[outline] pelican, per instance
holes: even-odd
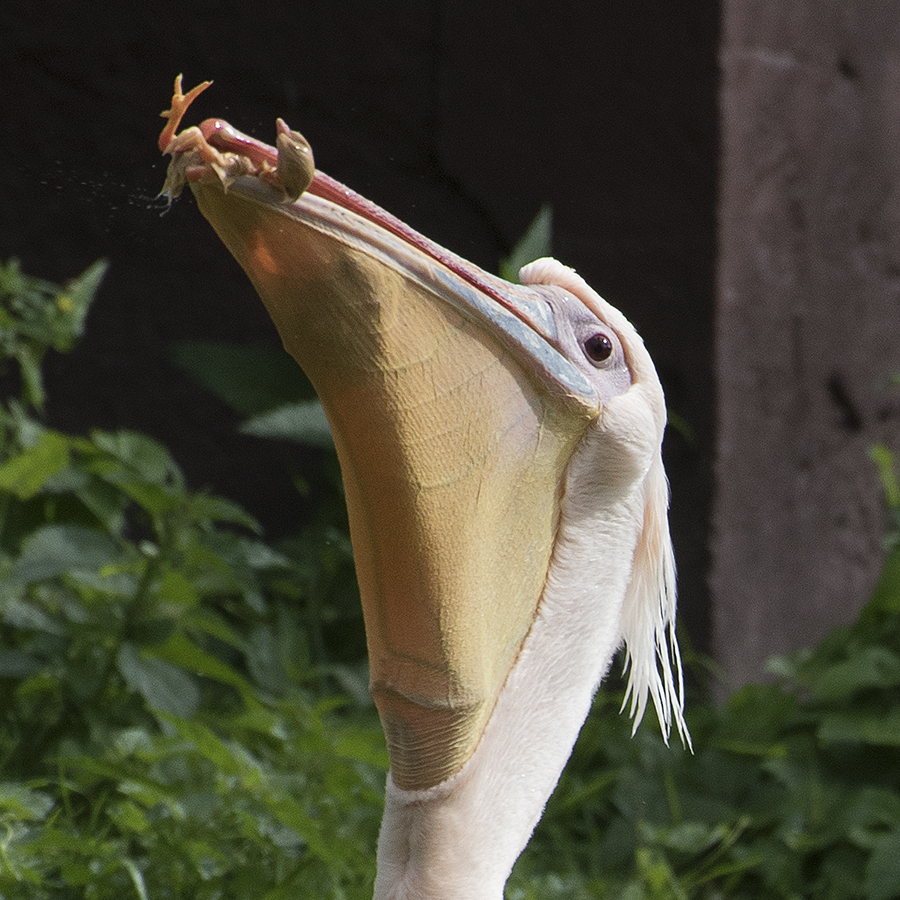
[[[184,95],[179,75],[159,146],[172,157],[163,191],[171,200],[188,184],[203,214],[248,275],[274,321],[285,347],[310,377],[329,419],[342,470],[367,637],[372,692],[386,735],[390,764],[377,856],[375,900],[497,900],[552,791],[615,652],[624,643],[628,676],[626,702],[637,726],[651,697],[666,740],[674,726],[686,744],[681,663],[675,636],[675,567],[667,520],[668,489],[660,450],[666,417],[663,393],[652,360],[632,325],[571,269],[548,257],[523,267],[519,286],[504,282],[444,249],[315,168],[308,142],[278,119],[276,147],[265,145],[217,118],[177,133],[184,111],[209,81]]]

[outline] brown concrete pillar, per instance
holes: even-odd
[[[712,573],[714,653],[732,686],[758,676],[766,657],[812,644],[833,627],[851,620],[866,599],[881,565],[880,539],[884,528],[881,488],[866,451],[875,442],[885,442],[900,454],[900,399],[888,376],[900,371],[900,3],[883,0],[795,0],[726,0],[723,10],[719,251],[717,302],[718,449]]]

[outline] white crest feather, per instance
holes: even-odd
[[[634,557],[632,577],[625,598],[622,614],[622,630],[626,648],[626,671],[629,679],[622,709],[629,704],[635,731],[645,712],[648,695],[652,698],[666,743],[673,724],[685,746],[691,747],[690,737],[683,718],[684,696],[683,670],[675,632],[676,588],[675,564],[668,523],[668,487],[661,456],[656,454],[644,483],[644,522]]]

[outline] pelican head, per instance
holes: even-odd
[[[661,455],[666,406],[656,370],[635,328],[572,270],[549,258],[524,266],[518,286],[500,280],[426,239],[392,216],[314,168],[308,143],[279,120],[275,148],[242,134],[218,118],[176,134],[182,114],[199,89],[183,96],[179,79],[159,146],[173,157],[164,190],[171,198],[188,183],[202,212],[251,279],[290,353],[312,380],[332,427],[346,490],[353,547],[365,619],[373,695],[386,735],[391,762],[374,895],[381,900],[499,900],[513,864],[532,833],[618,646],[626,645],[631,710],[637,726],[650,696],[666,737],[673,725],[685,741],[680,660],[674,634],[675,572],[667,518],[668,491]]]

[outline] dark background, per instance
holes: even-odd
[[[670,408],[690,430],[669,430],[666,447],[683,619],[695,645],[708,644],[707,547],[713,428],[712,334],[714,266],[718,4],[712,0],[529,4],[410,0],[378,5],[358,2],[257,3],[242,2],[46,3],[5,0],[0,6],[0,198],[0,258],[18,257],[28,273],[64,282],[101,256],[112,263],[78,351],[49,361],[49,422],[68,431],[126,427],[148,431],[171,447],[195,488],[210,488],[242,503],[265,523],[271,536],[291,531],[305,514],[306,502],[291,487],[290,473],[308,463],[309,451],[236,436],[236,416],[171,363],[171,346],[178,340],[207,339],[276,346],[278,338],[248,282],[186,195],[164,216],[156,199],[167,167],[155,147],[176,74],[184,72],[186,88],[209,78],[216,83],[192,108],[186,125],[215,114],[269,142],[279,115],[311,141],[319,167],[374,200],[447,247],[494,271],[544,202],[553,205],[555,254],[634,321],[660,369]]]

